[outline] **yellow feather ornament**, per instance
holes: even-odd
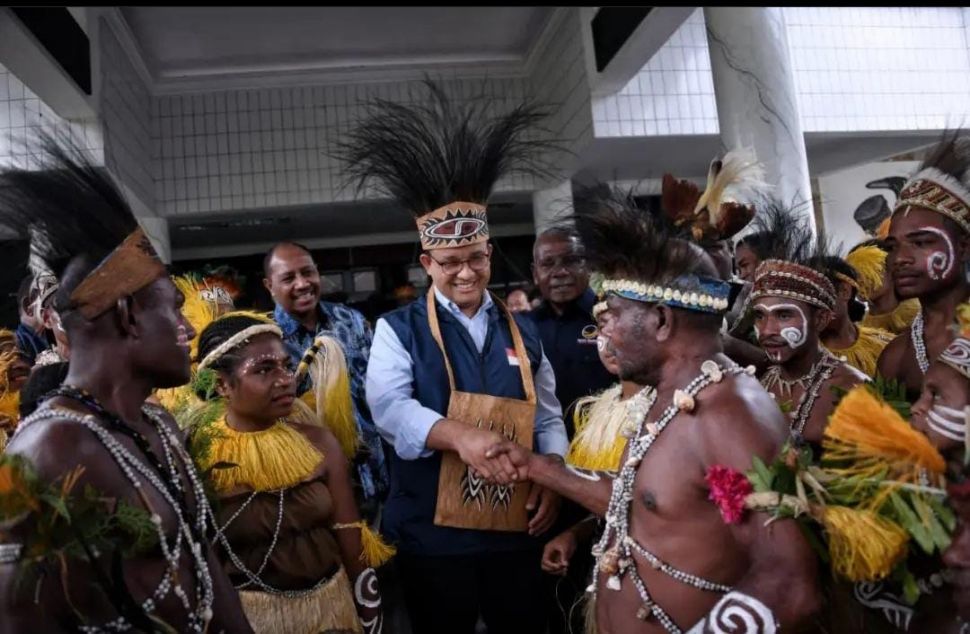
[[[846,262],[852,266],[858,274],[859,278],[858,283],[859,291],[863,298],[867,300],[871,297],[883,286],[887,254],[884,250],[876,246],[864,246],[851,251],[845,258]]]
[[[843,506],[826,506],[822,515],[822,523],[828,535],[828,547],[833,569],[848,580],[855,582],[870,582],[882,580],[890,574],[894,566],[906,556],[909,536],[902,527],[880,516],[875,511],[855,509]]]

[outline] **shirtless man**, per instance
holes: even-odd
[[[824,429],[836,403],[834,388],[848,389],[866,380],[866,376],[858,370],[835,357],[821,345],[819,335],[831,321],[837,300],[833,286],[825,275],[798,263],[771,259],[761,262],[757,270],[750,302],[754,315],[754,328],[760,344],[771,365],[762,378],[762,384],[772,395],[789,417],[792,433],[819,447]]]
[[[954,338],[950,325],[954,322],[957,306],[970,296],[970,283],[967,279],[965,266],[970,257],[970,189],[965,179],[966,170],[970,165],[970,138],[957,134],[945,140],[932,152],[919,171],[903,188],[895,207],[886,244],[890,251],[888,261],[897,294],[901,300],[919,298],[923,310],[913,322],[909,333],[899,336],[885,348],[878,362],[878,374],[904,382],[909,395],[914,398],[918,395],[930,360],[938,357]]]
[[[189,380],[189,341],[194,335],[179,311],[183,300],[109,176],[86,162],[78,149],[64,150],[47,138],[43,149],[52,169],[35,172],[8,170],[3,175],[4,187],[0,189],[0,225],[35,237],[34,252],[62,283],[53,301],[72,343],[72,360],[65,384],[30,417],[22,421],[6,452],[29,459],[42,482],[54,483],[79,466],[85,469],[73,491],[90,486],[107,498],[122,500],[157,517],[158,536],[169,544],[166,553],[160,546],[119,562],[129,600],[106,594],[100,580],[113,575],[111,552],[95,555],[99,573],[85,560],[67,556],[57,565],[30,566],[26,580],[19,559],[19,546],[34,520],[29,514],[4,527],[0,561],[0,632],[41,632],[78,631],[79,627],[147,630],[156,628],[159,619],[178,632],[250,632],[237,595],[215,558],[205,535],[210,510],[180,431],[166,411],[142,405],[154,388],[174,387]]]
[[[532,453],[509,441],[490,449],[490,456],[506,454],[517,468],[516,479],[527,478],[559,492],[606,519],[605,535],[594,549],[598,561],[593,586],[597,602],[596,618],[599,634],[627,634],[692,631],[775,632],[779,626],[790,632],[803,624],[818,607],[815,557],[793,520],[779,520],[766,526],[767,516],[738,509],[735,515],[711,503],[708,492],[723,467],[740,473],[750,469],[753,456],[773,460],[787,436],[788,426],[769,396],[755,380],[724,356],[719,333],[729,291],[710,259],[698,246],[670,238],[647,216],[614,200],[576,215],[576,223],[594,268],[607,276],[603,286],[613,318],[606,328],[607,345],[616,358],[620,379],[657,388],[655,401],[631,413],[628,427],[631,437],[618,473],[584,471]]]

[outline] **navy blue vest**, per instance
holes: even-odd
[[[473,530],[434,526],[433,522],[437,498],[441,453],[436,451],[431,457],[403,461],[392,449],[389,453],[391,488],[382,513],[382,532],[403,552],[421,555],[453,555],[538,548],[542,543],[524,533]],[[509,364],[508,351],[514,348],[506,318],[497,305],[489,309],[489,323],[483,352],[479,353],[469,333],[461,323],[435,302],[443,340],[454,372],[456,388],[461,391],[517,399],[525,399],[519,367]],[[441,351],[432,336],[428,322],[426,297],[422,298],[383,316],[411,357],[413,374],[413,397],[423,405],[443,415],[447,413],[450,389]],[[522,335],[534,376],[541,359],[541,342],[535,327],[531,321],[514,317]]]

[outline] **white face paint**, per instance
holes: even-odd
[[[951,240],[947,233],[935,227],[931,227],[925,226],[917,230],[927,232],[940,236],[946,245],[946,252],[934,251],[927,257],[926,264],[929,277],[934,280],[939,280],[945,278],[952,270],[955,259],[955,251]]]
[[[931,430],[942,436],[955,441],[964,442],[967,430],[967,420],[970,410],[961,410],[937,404],[932,406],[927,417],[927,422]]]
[[[790,326],[781,329],[780,334],[787,344],[792,349],[796,349],[804,345],[807,339],[807,320],[803,310],[798,306],[794,304],[780,304],[773,306],[768,306],[764,304],[757,304],[755,308],[759,308],[769,314],[781,310],[790,310],[796,312],[799,316],[800,322],[800,326]],[[760,341],[760,333],[757,327],[755,327],[756,335]],[[780,358],[779,353],[775,352],[775,356]]]

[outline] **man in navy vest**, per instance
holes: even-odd
[[[419,259],[434,283],[427,296],[387,314],[377,322],[367,371],[366,396],[378,430],[393,449],[389,457],[391,489],[383,511],[382,533],[397,545],[396,565],[415,634],[472,634],[480,617],[491,634],[534,634],[546,631],[541,588],[541,535],[550,529],[558,513],[559,498],[542,487],[514,488],[514,497],[527,491],[527,530],[496,529],[488,520],[508,516],[510,506],[499,507],[492,487],[484,505],[458,500],[459,512],[487,520],[480,523],[441,519],[455,508],[442,503],[458,491],[476,501],[486,485],[482,478],[504,483],[514,469],[506,457],[487,459],[484,452],[512,430],[530,429],[535,451],[562,459],[568,445],[552,369],[532,321],[512,314],[488,292],[491,253],[485,203],[498,177],[521,164],[530,142],[519,137],[539,116],[534,108],[523,106],[497,117],[486,112],[487,99],[453,103],[439,86],[428,81],[432,104],[413,107],[378,103],[373,117],[360,125],[342,147],[349,173],[363,181],[375,177],[390,195],[416,216],[423,252]],[[490,408],[498,397],[517,414],[500,420]],[[447,468],[457,464],[464,474],[458,487]]]

